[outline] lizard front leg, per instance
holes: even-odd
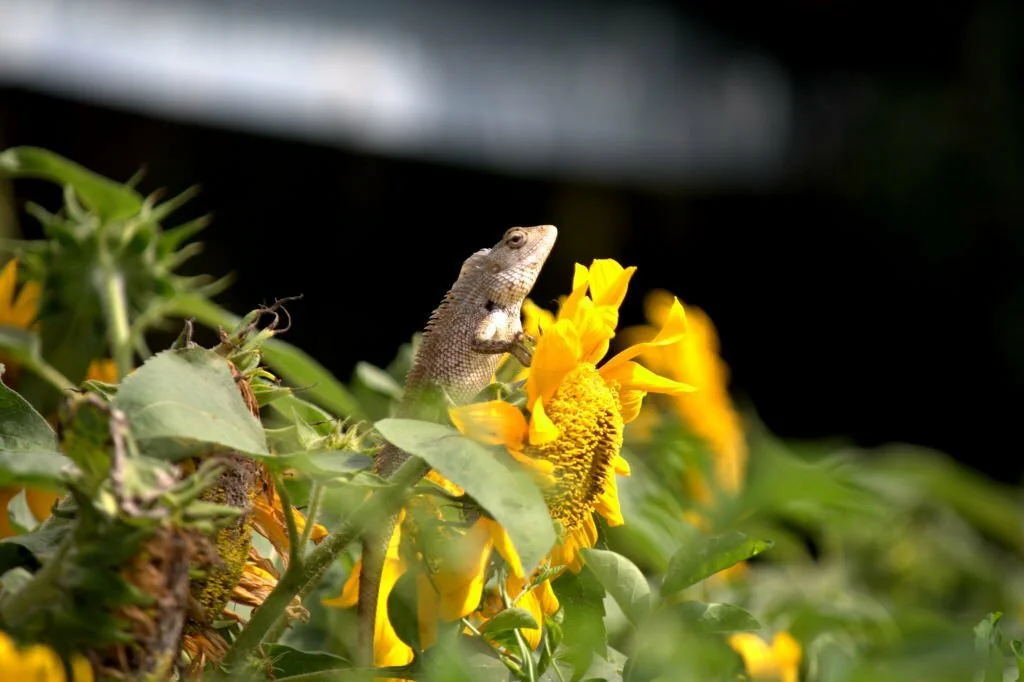
[[[473,350],[480,353],[492,354],[511,353],[525,368],[531,365],[533,352],[532,345],[535,341],[531,336],[520,330],[509,341],[494,339],[474,338],[471,345]]]
[[[522,330],[517,318],[515,320],[503,310],[495,310],[479,324],[471,340],[471,348],[476,352],[488,354],[510,353],[525,367],[529,367],[532,361],[533,345],[537,341]]]

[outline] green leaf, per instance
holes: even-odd
[[[1018,682],[1024,682],[1024,642],[1017,640],[1010,640],[1010,646],[1011,650],[1015,657],[1018,671]]]
[[[79,165],[53,152],[37,147],[22,146],[11,148],[0,153],[0,171],[16,177],[35,177],[47,179],[62,185],[71,185],[85,205],[103,219],[110,220],[124,219],[142,210],[143,202],[141,195],[129,187],[94,173]]]
[[[651,590],[645,577],[639,568],[623,555],[610,551],[584,548],[580,550],[584,557],[586,566],[593,572],[599,581],[620,606],[630,622],[636,625],[649,613],[651,606]]]
[[[62,390],[73,387],[72,383],[42,358],[40,337],[34,332],[6,325],[0,325],[0,351],[4,356],[26,368],[56,388]]]
[[[724,633],[742,631],[760,630],[761,626],[757,620],[748,612],[743,609],[733,605],[722,603],[704,603],[696,601],[684,601],[672,607],[672,612],[678,615],[687,628],[693,631],[701,633]]]
[[[1003,674],[1002,633],[998,624],[1002,616],[1002,612],[994,612],[989,614],[974,628],[975,638],[975,649],[978,655],[983,671],[983,675],[980,679],[984,682],[1002,682]]]
[[[18,484],[58,488],[63,478],[62,471],[67,467],[73,467],[72,462],[60,452],[57,436],[43,417],[23,398],[0,381],[0,485]]]
[[[396,400],[402,398],[403,388],[394,378],[381,368],[366,362],[358,362],[354,370],[355,378],[360,381],[368,388]]]
[[[263,343],[262,350],[264,360],[276,374],[302,391],[302,395],[308,397],[338,416],[347,416],[359,419],[365,418],[358,403],[345,386],[318,362],[302,350],[278,339],[269,339]],[[194,317],[203,324],[214,329],[221,327],[228,329],[234,328],[242,319],[199,295],[183,295],[171,301],[168,313],[181,317]]]
[[[303,651],[284,644],[271,644],[263,646],[263,650],[273,666],[273,680],[285,680],[302,675],[351,667],[351,663],[343,658],[327,652],[319,651]]]
[[[486,623],[480,632],[492,634],[511,630],[524,628],[529,629],[538,629],[538,624],[529,611],[516,607],[504,609]]]
[[[168,440],[176,442],[212,444],[255,455],[269,455],[261,426],[248,410],[233,379],[227,360],[211,351],[199,348],[162,351],[124,379],[111,405],[125,413],[134,438],[141,441]]]
[[[678,550],[670,561],[661,589],[661,595],[667,596],[678,592],[740,562],[760,554],[773,546],[773,542],[750,538],[737,531],[699,540],[694,546],[685,546]]]
[[[352,451],[315,451],[258,457],[263,461],[273,470],[277,471],[293,468],[314,479],[327,482],[340,478],[349,478],[356,472],[366,469],[372,465],[372,458],[365,454]]]
[[[432,467],[461,488],[493,516],[506,530],[519,555],[527,576],[539,565],[553,545],[556,538],[547,506],[540,492],[529,476],[509,455],[497,448],[490,448],[465,437],[451,427],[416,420],[388,418],[375,423],[378,431],[389,441],[406,452],[421,457]]]

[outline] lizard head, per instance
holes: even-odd
[[[557,237],[557,228],[552,225],[541,225],[532,227],[514,227],[507,230],[501,240],[486,253],[486,267],[489,271],[495,284],[494,291],[490,292],[491,300],[499,304],[510,304],[523,301],[533,287],[541,269],[552,249]]]

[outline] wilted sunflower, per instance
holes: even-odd
[[[41,291],[40,283],[30,280],[26,282],[18,290],[17,283],[18,266],[16,260],[10,260],[0,271],[0,327],[7,326],[25,330],[32,329],[36,322]],[[36,520],[41,522],[49,517],[52,506],[61,494],[52,490],[30,487],[25,489],[26,502]],[[17,531],[10,523],[7,511],[8,504],[22,490],[19,486],[0,487],[0,538],[16,535]],[[92,361],[85,380],[97,380],[109,383],[116,383],[116,368],[111,360],[100,359]],[[5,357],[0,350],[0,361],[6,368],[1,380],[12,388],[16,382],[21,370],[16,361]]]

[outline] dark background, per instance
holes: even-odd
[[[555,223],[561,240],[533,297],[543,304],[568,291],[573,264],[604,256],[640,266],[622,316],[625,324],[640,322],[642,291],[662,286],[706,310],[718,326],[735,395],[782,437],[848,436],[863,446],[898,440],[935,447],[1007,481],[1018,481],[1022,472],[1015,419],[1024,401],[1024,231],[1024,148],[1021,92],[1024,56],[1020,3],[944,3],[944,7],[821,1],[769,3],[701,2],[684,4],[688,17],[773,56],[790,72],[799,106],[795,146],[780,180],[744,191],[716,186],[620,186],[562,178],[514,175],[372,155],[149,117],[18,88],[0,89],[0,146],[42,145],[110,177],[125,180],[144,164],[143,191],[201,185],[202,193],[178,217],[213,212],[214,222],[202,237],[208,248],[188,268],[217,274],[237,272],[237,282],[217,300],[239,313],[278,297],[305,294],[289,307],[297,322],[288,337],[345,379],[361,358],[382,366],[424,321],[471,251],[493,244],[508,226]],[[15,196],[55,206],[60,196],[41,183],[18,181]],[[38,226],[21,214],[25,236],[38,237]]]

